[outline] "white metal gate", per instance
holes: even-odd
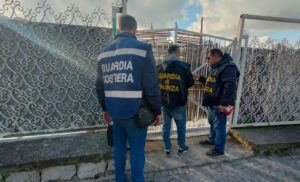
[[[235,56],[235,60],[241,60],[236,63],[240,66],[241,74],[239,84],[238,94],[232,127],[259,126],[296,124],[300,124],[300,49],[300,39],[294,43],[289,43],[288,41],[284,40],[278,43],[271,40],[265,42],[261,42],[255,38],[250,42],[248,43],[248,38],[244,34],[244,26],[246,19],[292,23],[300,23],[300,19],[295,19],[275,17],[268,17],[252,15],[241,15],[238,35],[238,42]]]
[[[147,42],[151,44],[153,51],[156,63],[159,64],[163,62],[165,58],[168,54],[167,52],[169,45],[176,44],[180,46],[181,52],[181,60],[189,63],[194,74],[199,73],[197,74],[206,75],[208,72],[208,67],[206,58],[208,50],[212,48],[217,47],[228,53],[232,53],[235,45],[235,40],[206,34],[202,34],[177,28],[176,24],[174,28],[162,29],[146,30],[142,30],[138,32],[138,38]],[[187,105],[188,110],[187,117],[187,130],[200,129],[207,129],[209,126],[207,120],[207,110],[201,105],[203,97],[203,89],[199,83],[192,87],[189,91],[189,99]],[[157,131],[161,131],[161,127],[153,127],[149,129],[150,132]]]
[[[95,92],[94,85],[96,77],[96,52],[103,47],[111,40],[111,31],[112,23],[110,18],[101,7],[94,9],[91,14],[82,13],[75,5],[66,8],[65,12],[56,12],[51,8],[51,3],[44,0],[32,9],[25,9],[19,1],[13,0],[6,0],[0,3],[0,102],[0,134],[7,133],[16,133],[39,132],[47,130],[56,130],[92,127],[96,126],[103,125],[100,110]],[[121,3],[115,2],[115,6]]]

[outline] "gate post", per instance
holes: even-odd
[[[241,42],[242,44],[242,39],[244,39],[244,44],[242,52],[242,55],[240,63],[240,75],[238,80],[237,95],[237,99],[236,97],[234,112],[233,117],[233,121],[232,127],[236,127],[237,125],[238,116],[239,112],[241,97],[242,91],[243,79],[245,70],[246,54],[247,54],[248,42],[249,36],[245,35],[242,37],[241,38]]]
[[[235,53],[234,62],[238,65],[239,69],[241,65],[240,61],[241,57],[241,48],[243,36],[244,30],[245,20],[242,14],[240,17],[238,28],[237,35],[237,40]]]
[[[127,1],[129,0],[122,0],[122,14],[125,15],[127,14]]]
[[[116,4],[115,6],[112,6],[112,38],[114,38],[117,34],[117,13],[122,13],[122,15],[126,15],[127,13],[127,1],[129,0],[122,0],[122,7],[117,7],[120,5]]]
[[[177,35],[178,27],[177,22],[175,22],[175,26],[174,37],[174,44],[177,44]]]
[[[116,38],[115,37],[117,33],[117,24],[116,26],[117,20],[117,7],[116,6],[112,6],[112,38]]]
[[[234,62],[236,62],[235,57],[236,57],[237,45],[237,38],[235,37],[232,43],[231,57],[232,56],[234,60]]]

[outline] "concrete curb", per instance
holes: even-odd
[[[291,139],[291,137],[286,135],[290,135],[291,133],[286,134],[280,130],[282,128],[278,127],[274,127],[274,133],[280,133],[280,136],[276,136],[276,135],[270,138],[265,130],[266,128],[249,128],[247,132],[253,132],[249,130],[255,130],[252,135],[252,136],[244,132],[247,130],[246,128],[241,130],[237,129],[231,129],[228,133],[232,138],[241,144],[243,148],[253,151],[254,154],[270,154],[274,152],[281,152],[293,150],[297,148],[300,148],[300,140],[296,138]],[[296,137],[298,130],[292,131],[293,130],[284,132],[293,132]],[[272,128],[267,128],[269,130],[268,132],[272,131]],[[286,140],[283,140],[284,137],[286,137]],[[281,140],[279,140],[279,137],[281,137]]]

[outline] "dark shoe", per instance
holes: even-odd
[[[207,150],[206,155],[210,157],[214,157],[222,155],[224,155],[224,151],[223,153],[221,152],[216,151],[218,150],[212,149],[208,151]]]
[[[207,140],[203,140],[205,141],[200,141],[199,144],[205,146],[214,146],[214,144]]]
[[[182,155],[180,154],[187,152],[189,148],[187,145],[184,150],[180,149],[178,149],[178,155]]]
[[[171,151],[169,150],[165,150],[166,156],[166,157],[170,157],[171,155]]]

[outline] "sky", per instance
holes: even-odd
[[[138,20],[138,29],[150,29],[152,23],[154,29],[165,28],[174,28],[177,21],[179,28],[200,32],[200,20],[202,16],[204,19],[203,33],[230,38],[236,37],[238,22],[241,13],[268,16],[273,16],[300,19],[300,0],[128,0],[128,14],[133,15]],[[276,40],[281,40],[285,38],[289,40],[296,40],[300,39],[300,24],[269,22],[253,20],[247,20],[245,28],[246,33],[252,36],[254,35],[266,39],[269,37]],[[111,5],[117,0],[47,0],[55,12],[64,12],[70,4],[75,4],[83,14],[91,13],[96,7],[101,7],[109,17],[111,14]],[[34,8],[40,0],[19,0],[23,7],[28,8]],[[0,0],[0,8],[4,1]]]

